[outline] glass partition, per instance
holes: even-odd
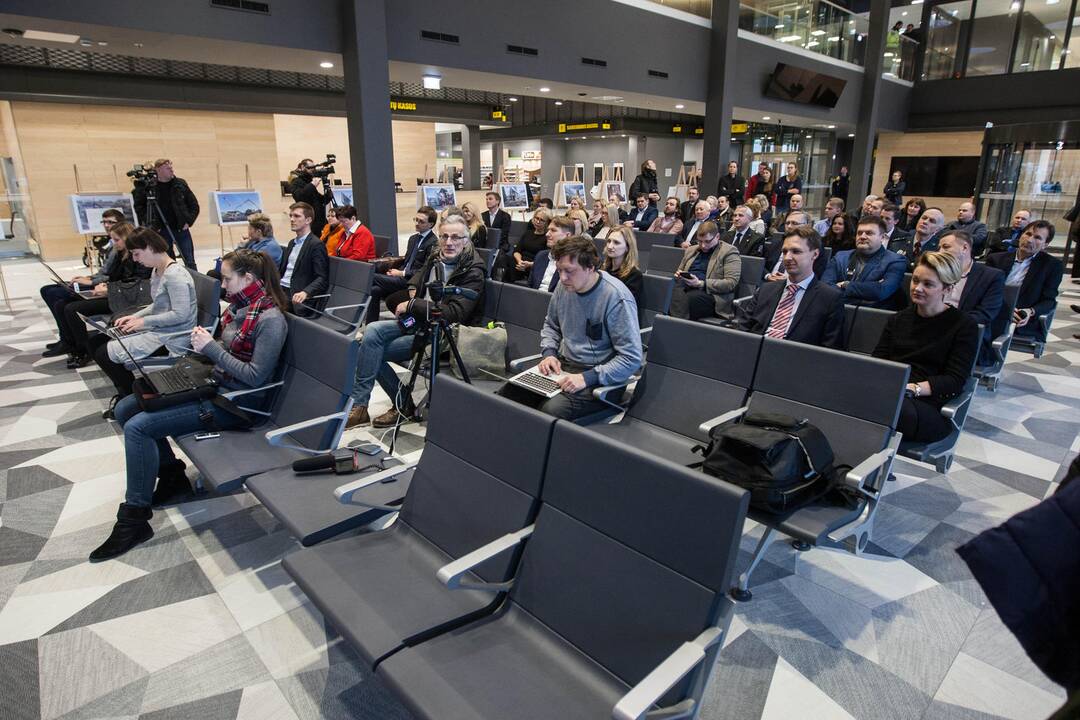
[[[1080,5],[1075,6],[1079,9],[1074,14],[1071,23],[1071,31],[1069,37],[1068,44],[1065,50],[1065,56],[1064,67],[1069,68],[1080,67]]]
[[[884,54],[883,76],[895,78],[913,82],[915,78],[915,62],[920,44],[915,40],[898,32],[890,31]]]
[[[865,17],[855,15],[845,9],[824,0],[745,0],[740,5],[739,28],[787,44],[855,64],[863,64],[868,21]]]
[[[971,38],[968,54],[965,75],[970,76],[1003,74],[1007,71],[1011,49],[1022,0],[977,0],[971,30]]]
[[[971,7],[971,0],[962,0],[958,2],[943,3],[932,8],[930,12],[929,27],[923,65],[922,80],[932,80],[959,77],[962,65],[961,46],[963,42],[962,30],[970,15]]]
[[[1070,3],[1059,0],[1049,3],[1044,0],[1026,0],[1020,18],[1020,26],[1016,53],[1013,59],[1012,72],[1024,72],[1057,69],[1061,67],[1064,41],[1068,28]]]

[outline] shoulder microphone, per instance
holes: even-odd
[[[480,294],[476,291],[471,289],[458,286],[448,285],[443,285],[430,288],[433,296],[437,293],[439,296],[452,295],[458,295],[470,300],[477,300]]]
[[[336,474],[349,474],[358,471],[360,466],[360,453],[350,448],[342,448],[329,453],[297,460],[292,463],[292,469],[298,473],[331,471]]]

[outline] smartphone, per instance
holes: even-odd
[[[690,272],[685,271],[681,271],[676,274],[680,277],[688,279],[694,277]]]
[[[220,437],[220,432],[196,432],[193,438],[197,441],[218,438]]]
[[[383,450],[379,445],[372,443],[366,443],[351,447],[352,449],[362,454],[373,456],[378,454]]]

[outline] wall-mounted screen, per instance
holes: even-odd
[[[968,198],[973,194],[976,183],[979,161],[978,156],[940,156],[936,157],[894,156],[890,164],[889,173],[895,170],[900,170],[906,183],[905,196],[954,197]]]
[[[835,107],[846,85],[846,80],[778,62],[763,93],[768,97],[804,104],[831,108]]]

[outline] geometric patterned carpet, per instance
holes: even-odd
[[[280,524],[246,491],[224,496],[202,495],[153,515],[154,539],[117,560],[90,565],[85,558],[110,530],[125,484],[122,439],[99,415],[112,391],[96,367],[67,371],[62,359],[41,359],[43,343],[54,339],[52,322],[38,297],[13,299],[11,314],[0,305],[0,719],[102,718],[180,719],[409,718],[407,711],[361,663],[280,567],[280,558],[299,547]],[[946,478],[925,465],[899,459],[879,512],[873,542],[863,557],[822,549],[799,554],[786,543],[776,543],[753,577],[753,601],[740,604],[700,717],[710,719],[819,718],[971,720],[1044,718],[1062,704],[1065,694],[1034,667],[988,604],[953,548],[1048,495],[1076,451],[1080,417],[1080,344],[1070,338],[1080,327],[1066,305],[1076,295],[1067,284],[1050,346],[1041,359],[1015,354],[996,393],[978,392],[954,466]],[[422,428],[408,425],[399,445],[410,459],[422,445]],[[749,523],[740,564],[744,567],[761,530]],[[369,437],[358,430],[344,440]]]

